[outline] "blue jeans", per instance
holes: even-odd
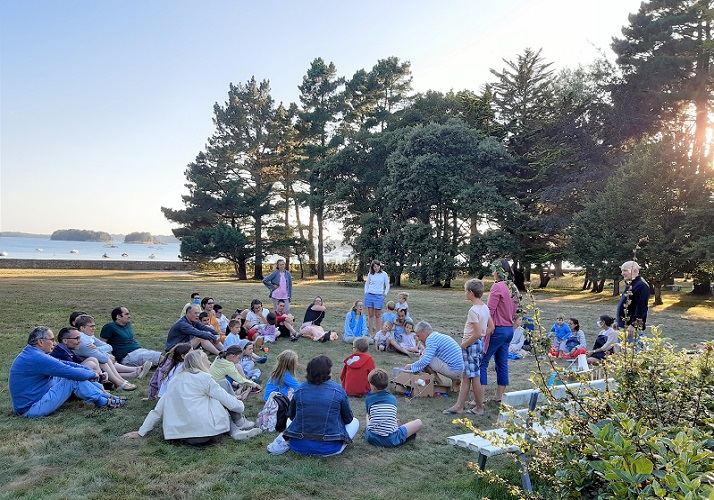
[[[97,404],[105,402],[109,396],[102,390],[100,385],[94,382],[84,381],[76,381],[64,378],[55,377],[51,388],[39,401],[35,402],[27,412],[22,415],[23,417],[32,418],[47,416],[59,408],[70,396],[73,393],[86,402],[91,402]]]
[[[514,326],[496,326],[494,331],[490,338],[488,350],[483,357],[480,368],[480,381],[481,385],[487,385],[487,369],[492,356],[495,360],[497,376],[497,385],[505,386],[509,385],[508,366],[508,349],[514,333]]]

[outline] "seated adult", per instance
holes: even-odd
[[[464,365],[461,347],[452,337],[433,331],[431,325],[425,321],[420,321],[415,328],[417,337],[425,346],[424,352],[419,360],[404,367],[405,370],[415,373],[423,371],[433,375],[436,382],[441,385],[440,374],[452,379],[452,385],[457,386],[464,370]]]
[[[312,340],[325,342],[331,340],[337,339],[337,334],[330,331],[326,332],[321,326],[321,322],[325,316],[326,310],[321,297],[317,296],[308,307],[305,313],[303,322],[299,334]],[[297,340],[297,336],[296,338],[292,340]]]
[[[617,331],[613,330],[614,319],[607,315],[601,315],[598,323],[601,329],[591,351],[587,352],[587,362],[590,364],[601,364],[606,356],[613,353],[615,349],[619,344],[619,337]]]
[[[114,355],[117,361],[125,365],[132,366],[143,366],[147,361],[151,361],[152,366],[157,366],[161,355],[158,351],[143,349],[135,339],[131,323],[131,316],[127,308],[121,306],[113,309],[111,313],[112,322],[105,324],[102,328],[100,335],[100,339],[112,346]]]
[[[64,327],[58,332],[57,337],[58,342],[50,353],[51,356],[62,361],[72,362],[86,367],[90,369],[102,379],[102,382],[108,380],[108,374],[100,369],[99,364],[96,358],[92,357],[83,358],[74,353],[74,349],[80,344],[81,335],[76,327]],[[133,389],[126,389],[131,390],[136,389],[136,385]]]
[[[340,385],[331,380],[332,361],[326,356],[319,356],[309,361],[306,368],[306,381],[294,392],[288,410],[288,427],[268,448],[271,453],[280,454],[290,449],[300,454],[314,456],[328,456],[340,454],[352,440],[359,428],[359,422],[353,415],[346,392]]]
[[[219,333],[210,326],[205,325],[198,321],[198,318],[201,313],[200,309],[194,303],[188,307],[186,314],[171,327],[168,333],[165,347],[165,351],[169,351],[176,345],[180,343],[190,343],[194,349],[200,347],[214,355],[218,355],[224,346],[218,340]]]
[[[253,299],[250,305],[250,310],[246,314],[245,319],[253,324],[253,326],[259,333],[268,325],[267,316],[270,311],[263,307],[262,301],[259,299]]]
[[[246,439],[260,434],[260,429],[253,429],[253,423],[246,420],[243,415],[244,409],[243,402],[227,392],[216,383],[209,372],[209,362],[204,351],[191,351],[186,356],[182,368],[172,381],[154,409],[150,411],[138,431],[126,433],[123,437],[132,439],[143,437],[155,427],[158,422],[162,420],[164,439],[169,440],[180,440],[187,444],[203,444],[220,435],[228,433],[233,439]]]
[[[81,337],[79,347],[72,351],[79,356],[84,357],[93,357],[97,359],[103,371],[107,372],[110,377],[110,381],[117,385],[121,386],[124,380],[130,378],[144,378],[150,370],[152,365],[151,361],[145,362],[143,366],[134,367],[121,364],[117,362],[112,354],[112,347],[95,336],[96,324],[94,318],[88,315],[81,315],[75,319],[75,325],[79,330]]]
[[[370,345],[374,342],[368,333],[368,328],[367,321],[363,314],[364,305],[362,300],[355,301],[351,310],[347,314],[345,320],[343,340],[347,343],[352,344],[356,338],[365,337]]]
[[[286,310],[287,304],[285,300],[279,299],[276,304],[274,312],[276,316],[276,325],[279,332],[279,337],[294,338],[298,336],[298,332],[294,329],[294,323],[295,317]]]
[[[101,378],[89,368],[70,362],[61,361],[48,355],[54,347],[55,338],[52,330],[46,327],[36,327],[30,332],[26,346],[13,362],[9,374],[9,389],[14,411],[18,415],[29,418],[46,416],[58,409],[73,393],[82,400],[93,403],[99,407],[118,407],[123,405],[123,401],[104,392],[100,384],[94,383]]]
[[[204,312],[208,314],[210,326],[217,332],[220,331],[220,326],[217,318],[213,310],[215,303],[214,299],[211,297],[204,297],[201,301],[200,305],[203,313]]]

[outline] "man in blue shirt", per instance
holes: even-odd
[[[453,386],[457,386],[460,382],[464,366],[461,346],[451,337],[434,331],[429,323],[422,321],[415,326],[416,337],[426,346],[424,352],[419,360],[412,364],[408,364],[403,368],[407,371],[415,373],[422,371],[433,375],[437,384],[442,385],[438,374],[451,378]]]
[[[48,355],[53,349],[55,341],[54,333],[48,327],[36,327],[29,335],[27,345],[12,363],[9,375],[9,388],[15,414],[30,418],[49,415],[61,406],[73,393],[82,400],[93,403],[100,407],[117,407],[123,405],[122,401],[104,392],[98,382],[101,378],[91,370],[75,363],[58,360]]]
[[[222,344],[218,340],[219,333],[209,326],[203,324],[198,321],[200,310],[197,305],[191,304],[187,309],[186,314],[171,327],[168,333],[165,349],[167,352],[176,345],[180,343],[191,343],[195,349],[200,345],[203,349],[217,356],[223,348]]]

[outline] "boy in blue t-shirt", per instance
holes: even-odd
[[[390,393],[386,391],[389,381],[388,373],[381,369],[373,369],[368,376],[371,392],[366,399],[366,439],[371,445],[386,447],[396,447],[411,439],[415,438],[418,431],[422,428],[423,424],[421,420],[417,419],[400,426],[397,417],[397,409],[396,398]]]

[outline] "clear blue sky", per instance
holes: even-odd
[[[380,59],[393,56],[412,62],[414,91],[476,89],[493,80],[488,68],[503,69],[502,58],[513,59],[527,47],[543,50],[543,56],[558,69],[593,62],[598,47],[610,53],[609,43],[640,5],[639,0],[603,0],[597,3],[573,0],[362,1],[358,2],[298,1],[154,0],[150,1],[48,0],[11,0],[0,2],[0,230],[47,233],[66,228],[92,229],[116,233],[136,231],[169,234],[172,227],[163,217],[159,207],[182,208],[181,195],[186,193],[184,171],[212,134],[212,104],[225,101],[229,83],[245,82],[252,76],[269,79],[276,102],[296,102],[301,79],[316,56],[335,63],[340,74],[349,77],[361,68],[369,69]]]

